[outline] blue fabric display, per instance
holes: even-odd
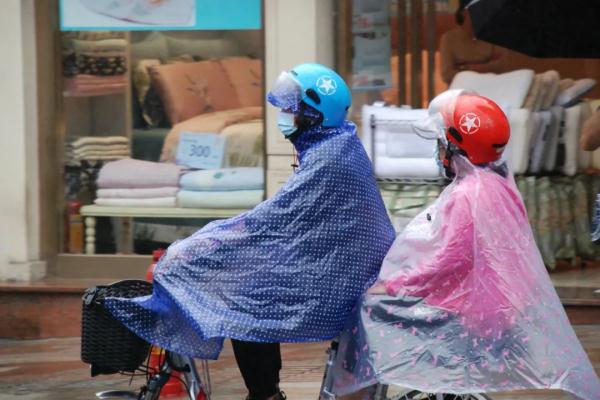
[[[226,191],[249,190],[262,190],[264,185],[264,170],[261,168],[247,167],[240,167],[236,168],[227,168],[223,169],[195,171],[184,174],[180,180],[181,187],[186,190],[207,191]]]

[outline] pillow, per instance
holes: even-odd
[[[548,132],[548,144],[546,152],[546,160],[544,164],[544,170],[547,172],[553,172],[556,167],[557,150],[559,138],[562,129],[561,125],[563,118],[564,108],[559,106],[553,106],[550,110],[552,117]]]
[[[565,107],[569,107],[575,104],[584,96],[588,93],[595,87],[597,82],[593,79],[586,78],[575,81],[573,85],[562,91],[561,91],[556,99],[555,104]]]
[[[168,48],[168,53],[170,57],[178,56],[183,54],[187,54],[193,56],[197,56],[208,59],[209,58],[217,58],[240,55],[241,53],[239,45],[234,39],[227,37],[212,39],[194,39],[178,38],[169,36],[165,38]]]
[[[535,111],[535,105],[537,100],[540,96],[541,87],[542,85],[540,74],[536,74],[534,78],[532,83],[529,89],[527,96],[524,101],[523,107],[532,111]]]
[[[549,111],[541,111],[536,113],[535,112],[537,121],[536,128],[536,132],[534,132],[534,140],[532,138],[529,171],[532,174],[538,174],[541,172],[545,154],[547,154],[549,147],[549,133],[552,117],[552,113]]]
[[[539,74],[535,76],[539,81],[539,91],[534,103],[533,110],[537,112],[541,111],[546,97],[547,97],[550,88],[544,78],[544,74]]]
[[[174,163],[176,159],[177,150],[180,132],[219,133],[229,126],[238,123],[262,118],[263,114],[263,107],[248,107],[233,110],[229,110],[200,115],[185,121],[174,126],[165,139],[161,156],[161,161]],[[232,145],[228,142],[227,149]],[[228,159],[228,153],[224,156]]]
[[[545,110],[549,109],[554,103],[558,94],[559,90],[559,86],[560,76],[558,72],[554,70],[549,70],[542,74],[542,81],[547,87],[547,92],[542,104],[541,109]]]
[[[168,58],[169,55],[166,37],[161,33],[156,31],[148,35],[143,41],[132,43],[131,46],[131,55],[134,60],[145,59],[159,59],[163,60]]]
[[[221,131],[221,135],[226,139],[226,155],[224,165],[230,167],[239,167],[237,166],[249,167],[262,166],[264,162],[264,141],[265,137],[263,120],[257,119],[252,121],[236,123],[225,128]]]
[[[516,174],[525,174],[529,163],[529,152],[531,140],[534,130],[534,121],[530,110],[522,108],[523,109],[513,109],[508,114],[511,133],[510,139],[507,148],[505,152],[507,156],[509,168]]]
[[[449,89],[465,89],[475,91],[482,96],[488,97],[504,109],[516,109],[522,107],[534,79],[534,70],[522,69],[501,74],[485,73],[479,73],[471,71],[463,71],[458,73],[454,78]]]
[[[565,109],[564,118],[564,127],[562,136],[559,140],[557,163],[560,167],[560,171],[565,175],[569,176],[573,176],[576,174],[578,167],[579,139],[581,118],[581,108],[579,104]]]
[[[151,72],[152,84],[160,95],[171,124],[174,125],[204,113],[239,108],[240,104],[237,98],[236,92],[222,66],[216,61],[201,61],[190,63],[179,63],[152,67]]]
[[[257,106],[261,106],[263,102],[262,64],[260,60],[243,57],[234,57],[220,60],[220,62],[228,76],[230,81],[235,89],[237,96],[242,107]]]
[[[577,141],[578,147],[578,170],[583,171],[592,166],[592,155],[589,151],[585,151],[581,148],[580,143],[581,134],[584,128],[586,122],[592,114],[591,107],[591,102],[582,102],[580,105],[581,111],[580,115],[580,119],[578,127]]]

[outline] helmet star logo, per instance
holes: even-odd
[[[459,128],[462,133],[470,135],[476,133],[479,129],[481,125],[480,118],[476,114],[472,113],[466,113],[460,118],[459,123]]]
[[[337,89],[337,83],[329,76],[321,76],[317,81],[316,85],[318,90],[321,94],[326,96],[331,95],[335,93]]]

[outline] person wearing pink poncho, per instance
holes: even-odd
[[[446,172],[454,178],[434,204],[417,216],[396,239],[385,259],[377,282],[362,299],[340,338],[339,348],[333,368],[334,392],[338,395],[348,395],[378,383],[397,386],[427,393],[465,394],[530,389],[560,389],[586,400],[600,399],[600,382],[569,322],[549,277],[534,239],[525,208],[512,176],[500,158],[509,138],[509,124],[502,110],[489,99],[463,91],[448,91],[431,101],[429,119],[414,124],[415,132],[421,136],[438,140]]]

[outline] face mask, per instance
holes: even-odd
[[[278,122],[277,124],[279,129],[283,134],[286,138],[290,136],[297,131],[298,128],[295,123],[295,114],[281,111],[278,116]]]

